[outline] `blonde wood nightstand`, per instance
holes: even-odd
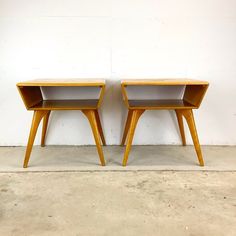
[[[105,161],[101,145],[101,140],[104,146],[106,144],[101,124],[99,116],[98,109],[100,107],[104,93],[105,87],[105,80],[89,79],[72,79],[64,80],[40,79],[36,80],[17,83],[17,87],[19,91],[27,110],[33,110],[34,112],[25,156],[23,168],[27,168],[29,160],[37,130],[41,120],[43,119],[43,125],[41,143],[41,147],[45,146],[45,140],[49,117],[51,111],[56,110],[81,110],[86,117],[89,121],[94,137],[100,159],[101,165],[103,166],[105,165]],[[96,87],[100,90],[98,99],[90,99],[64,100],[44,100],[41,89],[43,87],[56,87],[54,88],[63,87]]]
[[[123,162],[123,166],[126,166],[133,139],[136,126],[139,119],[142,114],[147,110],[175,110],[178,122],[183,145],[185,146],[186,144],[183,122],[183,117],[186,119],[193,141],[200,165],[204,167],[204,162],[198,137],[193,114],[193,109],[198,109],[202,101],[208,87],[209,83],[205,81],[192,80],[188,79],[128,79],[121,81],[121,87],[124,101],[128,109],[128,114],[121,143],[121,145],[124,145],[127,138],[127,143],[124,155]],[[129,99],[127,88],[131,86],[138,86],[140,89],[140,86],[171,86],[173,89],[173,86],[184,86],[184,91],[183,95],[181,99],[169,99],[143,100]]]

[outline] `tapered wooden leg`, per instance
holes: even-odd
[[[129,110],[128,113],[126,122],[124,131],[122,140],[121,145],[122,146],[125,144],[126,138],[130,127],[131,119],[133,112],[133,110]]]
[[[127,138],[127,143],[125,151],[122,165],[125,166],[126,166],[128,159],[128,157],[131,147],[134,134],[137,123],[140,117],[145,110],[133,110],[133,113],[132,113],[130,126]]]
[[[99,115],[98,110],[95,110],[95,115],[98,129],[102,142],[105,147],[106,145],[106,143],[103,131],[101,124]]]
[[[51,110],[50,112],[49,110],[45,116],[44,115],[43,122],[42,132],[41,141],[41,147],[44,147],[45,145],[45,141],[46,133],[48,125],[48,122]]]
[[[180,132],[183,146],[186,146],[186,141],[183,122],[183,117],[180,111],[179,110],[175,110],[178,122]]]
[[[201,148],[199,142],[198,136],[194,119],[193,113],[191,109],[190,110],[186,109],[188,110],[181,110],[182,115],[184,116],[186,120],[189,127],[190,131],[193,141],[198,158],[200,165],[200,166],[204,166],[204,161],[202,155]]]
[[[102,149],[101,143],[100,136],[96,120],[95,114],[95,110],[82,110],[82,111],[86,116],[88,119],[91,126],[95,141],[100,160],[102,166],[105,166],[105,161]]]
[[[34,111],[34,115],[33,116],[31,128],[28,141],[27,147],[25,155],[24,163],[23,167],[26,168],[27,168],[30,157],[30,156],[32,149],[32,148],[36,134],[39,124],[42,118],[46,115],[48,111]]]

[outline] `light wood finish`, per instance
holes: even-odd
[[[77,100],[45,100],[41,101],[28,109],[31,110],[73,110],[92,109],[97,109],[98,105],[98,99],[89,99],[85,100],[79,99]]]
[[[17,86],[18,90],[25,105],[26,109],[28,109],[33,106],[37,104],[43,100],[43,99],[40,87],[38,86],[29,87]]]
[[[49,110],[45,116],[44,115],[43,122],[42,132],[41,141],[41,147],[44,147],[45,145],[45,140],[48,124],[48,122],[51,110],[50,112]]]
[[[125,145],[125,143],[129,129],[132,116],[133,112],[133,110],[129,110],[128,113],[126,122],[124,131],[122,140],[121,145],[121,146]]]
[[[131,117],[131,120],[129,129],[128,133],[126,149],[125,152],[122,165],[125,166],[126,166],[128,159],[128,157],[131,147],[134,134],[137,123],[140,117],[143,113],[146,110],[141,110],[142,109],[138,110],[133,110]]]
[[[125,79],[121,80],[121,85],[127,86],[129,85],[142,86],[147,85],[154,86],[161,85],[161,86],[165,85],[169,86],[172,85],[176,86],[177,85],[208,85],[210,84],[206,81],[196,80],[186,78],[180,79],[171,79],[166,78],[168,79]]]
[[[99,86],[101,89],[100,88],[100,93],[97,105],[97,109],[98,108],[100,107],[104,97],[105,91],[105,81],[103,85],[99,85]]]
[[[105,160],[104,158],[102,149],[101,144],[99,131],[96,119],[95,112],[94,110],[82,110],[82,111],[88,119],[92,129],[95,141],[97,148],[98,153],[100,158],[101,165],[104,166],[105,166]]]
[[[170,100],[164,99],[166,100],[128,100],[129,105],[129,109],[137,109],[156,110],[161,110],[165,109],[169,110],[180,109],[187,109],[196,108],[193,105],[183,100],[179,99],[174,99]]]
[[[98,111],[99,110],[94,110],[95,114],[95,118],[96,118],[97,125],[101,140],[104,146],[106,146],[105,136],[104,138],[104,136],[102,127],[99,114]]]
[[[196,127],[194,119],[193,112],[192,110],[183,110],[179,111],[185,118],[189,127],[190,131],[193,141],[198,158],[199,162],[201,166],[204,166],[204,162],[203,159],[200,145],[199,141]]]
[[[75,110],[88,109],[99,108],[101,104],[104,95],[105,89],[105,80],[99,79],[101,80],[83,79],[67,79],[69,80],[61,79],[38,79],[29,81],[17,83],[17,87],[19,91],[25,105],[28,110],[37,110],[41,109],[42,110],[46,109],[50,110]],[[44,101],[40,87],[96,87],[100,88],[100,94],[98,99],[84,100],[45,100]],[[66,101],[66,106],[64,101]]]
[[[187,85],[185,89],[185,94],[184,92],[183,100],[192,104],[197,108],[199,107],[207,90],[208,86],[209,85]]]
[[[17,83],[18,88],[19,87],[24,86],[64,86],[62,87],[69,86],[74,87],[83,86],[81,87],[90,86],[105,86],[105,80],[103,79],[36,79],[34,80],[33,80],[22,82]]]
[[[46,115],[47,115],[48,111],[34,111],[34,113],[32,121],[30,133],[27,146],[24,162],[23,168],[27,168],[30,156],[32,149],[32,148],[37,131],[39,124],[42,118]]]
[[[180,110],[175,110],[176,114],[179,127],[181,137],[183,146],[186,146],[186,141],[184,129],[183,118],[183,116]]]
[[[127,133],[128,135],[126,149],[124,154],[123,163],[124,167],[127,163],[129,154],[136,125],[141,114],[146,110],[175,110],[181,135],[182,143],[185,147],[186,143],[183,121],[183,117],[185,117],[189,127],[193,141],[200,165],[203,166],[204,164],[195,124],[192,109],[197,109],[200,105],[207,90],[209,83],[205,81],[194,80],[188,79],[126,79],[121,81],[121,88],[124,101],[129,111],[125,126],[122,140],[121,145],[125,144]],[[129,100],[128,94],[126,88],[129,86],[179,86],[183,85],[185,88],[183,96],[181,99],[161,100]]]
[[[124,101],[128,109],[137,109],[137,108],[149,110],[171,109],[175,110],[176,109],[192,109],[199,108],[205,94],[209,85],[208,81],[203,81],[187,79],[137,79],[133,80],[131,79],[121,80],[121,88]],[[129,100],[126,88],[128,86],[181,86],[179,85],[185,86],[185,90],[184,95],[182,99],[168,100]]]
[[[41,141],[42,148],[45,144],[45,140],[48,123],[49,115],[52,110],[81,110],[86,116],[89,120],[93,132],[99,155],[102,165],[106,165],[104,159],[100,142],[100,137],[104,146],[106,144],[99,116],[98,109],[100,106],[104,95],[105,87],[105,80],[99,79],[39,79],[18,83],[17,86],[18,90],[21,96],[27,110],[33,110],[34,114],[28,143],[25,158],[24,165],[25,169],[28,165],[34,140],[40,121],[44,118]],[[44,100],[42,94],[41,87],[49,87],[47,86],[62,87],[98,87],[100,90],[99,99],[92,99],[62,100]]]

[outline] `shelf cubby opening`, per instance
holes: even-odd
[[[97,109],[99,105],[103,85],[75,86],[49,86],[43,85],[39,86],[35,85],[26,86],[22,85],[18,85],[18,88],[25,104],[25,105],[28,110],[70,110],[93,109]]]
[[[176,84],[174,80],[159,80],[154,81],[150,80],[137,80],[133,81],[131,80],[122,81],[123,93],[124,97],[127,102],[127,106],[131,109],[194,109],[199,107],[207,89],[208,85],[200,81],[183,80],[183,81],[180,80],[176,82]]]

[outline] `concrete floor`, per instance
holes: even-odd
[[[118,170],[122,171],[131,170],[204,170],[227,171],[232,171],[236,170],[236,146],[202,146],[202,149],[205,162],[205,167],[199,167],[197,157],[193,146],[188,146],[184,147],[180,146],[133,146],[130,155],[127,167],[121,167],[124,151],[124,147],[116,146],[110,146],[104,147],[104,155],[107,163],[107,167],[100,166],[96,148],[95,146],[50,146],[42,148],[38,146],[34,146],[28,168],[23,170],[22,166],[25,152],[25,147],[0,147],[0,172],[43,171],[76,171],[81,170],[85,171],[90,170],[102,171],[107,170]]]
[[[163,235],[216,236],[220,235],[229,236],[236,234],[236,172],[201,172],[195,171],[191,172],[155,171],[141,171],[117,172],[109,171],[105,172],[53,172],[41,173],[37,172],[25,173],[0,173],[0,235],[8,236],[26,236],[30,235],[39,236],[58,236],[63,235],[67,236],[74,235],[119,236],[146,235],[150,236]]]
[[[99,166],[98,157],[95,147],[74,147],[51,146],[43,148],[34,147],[29,168],[23,170],[22,165],[25,151],[25,147],[0,147],[0,235],[8,236],[61,236],[101,235],[105,236],[160,235],[216,236],[221,235],[227,236],[236,235],[236,147],[219,147],[203,146],[203,152],[206,165],[204,168],[198,166],[197,158],[192,146],[185,147],[177,146],[133,146],[128,165],[126,168],[120,166],[122,159],[124,148],[116,146],[112,147],[104,147],[104,152],[107,163],[106,167]]]

